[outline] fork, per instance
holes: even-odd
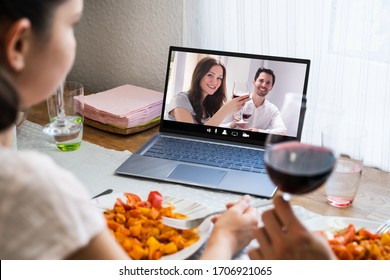
[[[179,219],[171,218],[163,216],[162,219],[162,224],[169,226],[173,228],[182,229],[190,229],[198,227],[201,223],[209,217],[212,216],[222,213],[226,211],[226,209],[222,209],[224,210],[218,210],[198,218],[190,219]],[[260,201],[254,202],[251,206],[251,207],[255,208],[267,206],[273,204],[272,200],[268,200],[270,201]]]
[[[377,228],[376,233],[379,234],[390,232],[390,219],[384,222]]]

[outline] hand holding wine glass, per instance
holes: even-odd
[[[333,259],[335,257],[327,242],[318,235],[311,233],[300,221],[295,214],[289,202],[290,199],[288,194],[304,194],[314,190],[321,186],[328,178],[332,172],[336,161],[334,154],[330,149],[324,147],[301,143],[285,136],[276,134],[269,134],[266,140],[265,164],[269,175],[272,180],[280,190],[284,192],[282,196],[276,195],[273,200],[274,204],[274,208],[266,210],[262,214],[262,220],[263,224],[255,235],[261,247],[253,249],[249,252],[250,259]],[[307,246],[301,246],[302,240],[305,240]]]
[[[266,141],[266,147],[264,160],[267,171],[270,178],[279,189],[283,192],[282,196],[277,195],[274,199],[274,208],[266,210],[262,214],[263,225],[258,230],[256,234],[260,247],[251,251],[250,258],[271,259],[331,259],[334,257],[332,252],[327,243],[311,232],[303,225],[295,215],[289,203],[289,194],[304,194],[312,191],[324,184],[333,171],[336,161],[333,151],[328,148],[299,142],[292,137],[278,134],[268,134]],[[308,246],[302,247],[299,242],[303,237],[307,240]],[[301,107],[301,113],[306,109]]]

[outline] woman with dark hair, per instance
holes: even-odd
[[[0,259],[53,259],[76,258],[126,258],[127,256],[114,239],[108,230],[104,218],[89,201],[89,195],[81,184],[71,173],[58,167],[49,157],[30,151],[17,151],[12,148],[13,128],[17,118],[17,112],[45,100],[66,77],[74,61],[76,44],[73,31],[82,14],[83,0],[0,0],[0,154]]]
[[[12,148],[13,129],[17,116],[17,112],[26,109],[46,99],[66,77],[74,62],[76,46],[74,27],[81,17],[84,0],[0,0],[0,259],[124,259],[129,257],[113,237],[102,214],[91,201],[85,188],[71,173],[59,167],[48,157],[32,151],[18,151]],[[251,231],[257,224],[256,210],[251,208],[248,197],[244,197],[235,204],[228,205],[229,209],[217,220],[210,238],[211,242],[204,251],[207,258],[230,258],[253,238]],[[224,244],[225,240],[231,242],[228,247]]]
[[[18,96],[15,90],[4,72],[0,70],[0,115],[1,113],[0,122],[0,132],[6,136],[0,138],[0,145],[7,146],[11,146],[13,141],[12,136],[13,130],[11,126],[17,118],[18,108]]]
[[[204,124],[212,126],[219,126],[225,117],[239,111],[250,98],[247,96],[236,98],[226,102],[226,67],[218,60],[211,57],[205,57],[198,62],[193,73],[190,88],[187,92],[181,92],[174,96],[167,109],[169,119],[177,121],[192,123]]]

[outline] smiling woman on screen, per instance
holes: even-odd
[[[173,97],[167,109],[168,115],[168,119],[182,122],[202,124],[213,126],[218,126],[227,116],[240,110],[249,99],[249,97],[245,96],[233,99],[226,102],[226,67],[218,60],[211,57],[205,57],[198,62],[193,72],[190,88],[187,92],[180,92]]]

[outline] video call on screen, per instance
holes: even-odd
[[[270,69],[275,73],[275,83],[266,97],[267,100],[273,104],[279,109],[284,123],[287,129],[287,136],[292,137],[300,137],[299,132],[299,123],[303,121],[301,112],[302,106],[302,102],[306,97],[306,91],[310,61],[302,59],[244,54],[213,51],[208,52],[203,50],[187,50],[181,51],[179,47],[179,50],[171,49],[167,72],[167,78],[165,90],[165,101],[164,108],[166,110],[169,103],[175,95],[180,92],[186,92],[189,90],[192,77],[195,67],[200,60],[206,56],[210,56],[219,60],[225,65],[226,71],[226,97],[228,101],[232,98],[234,81],[246,81],[249,92],[253,91],[253,83],[256,72],[260,67]],[[259,138],[258,133],[245,131],[245,128],[241,129],[230,129],[221,125],[217,127],[210,127],[200,124],[192,125],[175,123],[174,125],[167,117],[167,112],[164,112],[163,125],[169,127],[175,127],[175,129],[184,130],[189,129],[193,131],[200,132],[207,134],[216,134],[220,136],[246,138]]]

